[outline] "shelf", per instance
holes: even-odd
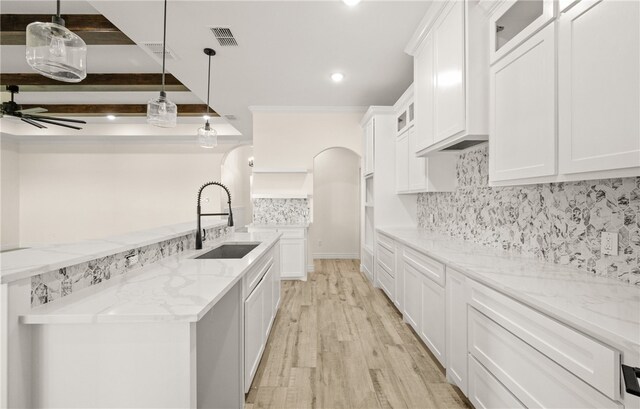
[[[366,179],[372,178],[374,174],[372,171],[371,173],[370,173],[363,175],[363,178]]]
[[[309,170],[305,168],[254,168],[253,171],[254,174],[259,173],[296,173],[301,174],[310,172],[309,171]]]
[[[374,204],[372,203],[365,203],[365,205],[364,206],[369,208],[373,208],[374,206]]]

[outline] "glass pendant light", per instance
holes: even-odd
[[[213,129],[211,127],[209,123],[209,109],[210,93],[211,71],[211,57],[216,54],[215,50],[209,48],[205,48],[204,53],[209,57],[208,74],[207,106],[206,122],[204,126],[198,129],[198,140],[201,147],[206,148],[213,148],[217,146],[217,132]]]
[[[82,81],[86,76],[86,44],[80,37],[65,27],[65,23],[60,14],[60,0],[57,0],[57,12],[51,23],[35,22],[28,25],[26,29],[26,61],[36,71],[45,76],[59,81],[75,83]]]
[[[163,45],[162,68],[162,89],[159,96],[148,101],[147,108],[147,122],[150,124],[161,127],[175,127],[177,124],[177,106],[166,97],[165,86],[165,65],[166,49],[167,5],[167,0],[165,0],[164,2]]]

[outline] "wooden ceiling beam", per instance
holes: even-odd
[[[84,40],[87,45],[131,45],[135,43],[107,19],[103,16],[98,14],[63,14],[62,17],[65,21],[65,26]],[[0,45],[25,45],[26,41],[26,28],[28,24],[38,21],[43,22],[51,22],[52,15],[32,14],[0,14]]]
[[[22,109],[27,109],[41,107],[48,111],[41,115],[64,116],[99,116],[112,114],[118,116],[146,116],[147,106],[142,104],[53,104],[49,105],[45,104],[33,105],[21,104]],[[178,104],[178,117],[192,117],[201,116],[206,113],[207,109],[206,104]],[[209,116],[215,117],[220,116],[211,110]]]
[[[70,92],[81,91],[85,92],[136,91],[153,91],[161,89],[162,74],[150,73],[135,73],[101,74],[89,73],[81,83],[65,83],[48,78],[36,73],[2,73],[0,77],[0,86],[3,90],[6,85],[18,85],[21,92]],[[166,91],[188,91],[190,90],[171,74],[167,74],[165,79]]]

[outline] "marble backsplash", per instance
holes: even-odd
[[[307,224],[310,220],[310,212],[308,199],[289,198],[279,198],[275,199],[267,198],[253,199],[253,223],[262,225],[267,224],[280,224],[284,225],[291,224]]]
[[[571,265],[593,274],[612,277],[640,286],[640,177],[543,184],[511,187],[488,187],[488,148],[486,144],[460,154],[457,164],[458,189],[453,193],[423,193],[418,196],[418,223],[420,227],[489,246],[498,247],[531,255],[555,263]],[[600,234],[604,232],[618,232],[619,245],[617,256],[602,255],[600,248]],[[434,218],[433,224],[429,220],[431,214]]]
[[[31,304],[32,308],[51,302],[107,280],[153,263],[161,259],[195,248],[195,233],[189,234],[120,253],[115,254],[37,275],[31,278]],[[231,232],[232,228],[224,226],[205,229],[206,235],[203,241],[212,240],[223,237]],[[129,258],[138,255],[138,262],[132,265]]]

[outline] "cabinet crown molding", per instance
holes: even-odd
[[[423,18],[405,48],[405,53],[415,56],[422,42],[428,35],[431,31],[435,22],[448,2],[446,1],[435,1],[437,2],[432,2]],[[460,0],[451,0],[455,2]]]
[[[393,106],[370,106],[360,122],[360,126],[364,128],[371,118],[376,115],[395,115],[395,110]]]

